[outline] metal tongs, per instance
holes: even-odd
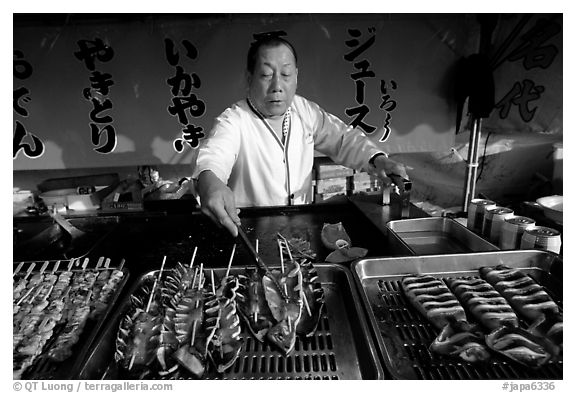
[[[259,270],[261,275],[265,275],[269,277],[276,287],[276,288],[283,298],[286,299],[286,295],[283,289],[278,280],[272,273],[266,264],[259,255],[250,241],[247,236],[241,225],[238,225],[238,234],[250,253],[254,257],[256,264],[256,266]]]

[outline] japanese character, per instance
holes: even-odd
[[[14,50],[14,60],[13,64],[14,70],[13,68],[14,77],[21,79],[25,79],[31,76],[33,70],[31,65],[25,60],[21,60],[24,56],[23,52],[19,50]]]
[[[80,48],[80,50],[74,53],[75,57],[80,60],[84,61],[86,66],[90,71],[94,71],[95,67],[95,58],[102,62],[106,62],[111,60],[114,56],[114,52],[112,48],[104,43],[100,38],[96,38],[96,39],[92,41],[88,40],[79,40],[77,43]]]
[[[27,102],[31,101],[31,98],[29,96],[25,96],[29,93],[28,89],[24,87],[21,87],[15,90],[14,89],[13,98],[13,108],[16,113],[23,117],[27,117],[28,115],[28,111],[20,105],[19,101],[22,97],[22,101]]]
[[[170,65],[175,66],[179,63],[179,53],[175,49],[174,42],[170,39],[165,39],[165,51],[167,60]],[[183,40],[182,43],[186,50],[186,56],[191,59],[194,60],[198,57],[198,52],[195,46],[187,40]]]
[[[185,110],[188,109],[193,117],[198,117],[205,113],[205,103],[201,100],[197,98],[195,94],[191,94],[190,96],[186,97],[173,97],[172,100],[173,105],[168,107],[168,112],[172,115],[178,115],[179,121],[182,124],[188,124],[188,120],[186,115]]]
[[[183,68],[180,66],[176,66],[176,75],[171,78],[167,79],[167,84],[172,86],[171,92],[173,96],[181,95],[186,96],[190,95],[192,87],[196,88],[200,88],[201,84],[200,78],[194,73],[190,75],[184,72]],[[183,82],[184,85],[181,89],[180,87]]]
[[[360,43],[358,39],[354,38],[345,42],[348,47],[357,47],[357,48],[343,56],[346,61],[353,61],[361,54],[374,44],[375,40],[375,35],[372,35],[366,42],[359,46]],[[360,37],[361,34],[359,30],[355,29],[349,29],[348,32],[353,37]],[[369,32],[373,32],[373,29],[369,29]]]
[[[356,73],[351,74],[352,79],[356,81],[356,103],[362,104],[364,101],[365,83],[357,79],[369,77],[371,78],[375,76],[374,72],[367,70],[370,65],[369,61],[364,60],[354,64],[355,68],[361,71]]]
[[[103,95],[108,95],[109,89],[115,83],[111,80],[112,76],[107,73],[101,73],[95,70],[90,78],[91,84],[91,88],[97,91]]]
[[[384,109],[386,111],[392,111],[396,108],[397,104],[395,100],[390,100],[391,96],[387,93],[386,82],[383,80],[381,80],[380,87],[380,89],[383,95],[382,98],[382,102],[380,106],[379,107],[380,109]],[[391,82],[392,90],[396,90],[397,86],[396,82],[393,80],[389,81]],[[388,106],[385,109],[384,106]]]
[[[103,101],[95,97],[90,100],[94,107],[90,114],[90,119],[96,123],[109,123],[113,121],[112,117],[108,115],[99,118],[99,113],[112,108],[112,103],[108,98]]]
[[[524,58],[523,63],[524,68],[528,70],[537,67],[545,69],[551,64],[558,53],[558,49],[553,45],[542,45],[547,41],[562,31],[561,26],[551,21],[540,20],[521,38],[525,41],[517,48],[508,55],[507,60],[513,61]]]
[[[356,88],[356,94],[355,99],[358,104],[363,104],[364,102],[364,98],[365,84],[362,80],[358,80],[355,82]]]
[[[516,82],[510,91],[506,94],[507,95],[494,106],[500,109],[499,115],[502,120],[508,116],[512,105],[518,105],[521,118],[526,122],[529,122],[533,117],[537,109],[537,107],[531,110],[528,107],[529,102],[539,99],[541,94],[545,91],[545,86],[535,86],[533,81],[524,79],[522,83]]]
[[[192,148],[196,149],[199,145],[199,141],[205,137],[202,127],[198,127],[193,125],[189,125],[184,129],[182,131],[183,139],[179,138],[174,141],[174,149],[179,153],[183,152],[184,147],[183,143],[185,142],[189,144]]]
[[[352,108],[348,108],[344,111],[349,117],[356,115],[358,116],[349,124],[354,127],[359,127],[363,129],[368,135],[375,131],[376,127],[367,124],[362,121],[367,114],[369,113],[369,109],[367,105],[363,105],[358,107]]]
[[[362,60],[362,61],[355,63],[354,62],[354,67],[359,70],[361,71],[356,73],[351,74],[351,79],[356,80],[360,78],[364,78],[368,77],[372,78],[375,77],[375,73],[372,71],[367,70],[370,66],[370,62],[367,60]]]
[[[25,155],[29,158],[37,158],[41,156],[44,152],[44,145],[42,141],[38,137],[33,134],[27,132],[24,126],[18,121],[16,121],[16,127],[15,132],[13,138],[13,159],[17,158],[18,151],[23,150]],[[33,148],[29,143],[24,142],[24,138],[28,135],[32,138]]]
[[[110,124],[103,127],[99,129],[97,124],[90,123],[91,131],[91,140],[93,145],[97,146],[101,143],[102,135],[105,133],[107,137],[107,140],[105,144],[94,149],[97,152],[103,154],[107,154],[111,152],[115,149],[117,142],[116,133],[114,127]]]
[[[389,137],[391,133],[391,130],[389,126],[390,124],[391,117],[390,113],[386,113],[386,117],[385,122],[383,126],[383,134],[380,139],[379,141],[381,142],[385,142]]]

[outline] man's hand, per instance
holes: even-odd
[[[213,172],[206,170],[199,175],[197,184],[198,194],[200,198],[201,211],[212,219],[218,225],[225,228],[235,237],[239,234],[237,226],[240,225],[240,219],[238,216],[238,210],[235,204],[234,194],[227,185],[222,182]]]
[[[374,168],[374,172],[381,180],[385,186],[390,186],[393,182],[403,193],[404,189],[404,182],[401,180],[409,180],[406,170],[404,165],[389,158],[384,155],[377,155],[373,161]]]

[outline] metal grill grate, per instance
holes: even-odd
[[[231,379],[289,379],[312,380],[335,380],[340,379],[338,374],[339,370],[327,316],[323,314],[317,331],[312,337],[304,338],[297,338],[294,350],[288,357],[281,354],[267,342],[260,342],[251,336],[244,333],[244,347],[241,355],[232,368],[222,375],[217,376],[218,378]],[[217,377],[215,375],[211,375],[208,379]]]
[[[486,364],[471,364],[451,358],[431,353],[428,348],[430,344],[438,334],[433,326],[418,312],[411,307],[401,291],[400,281],[396,279],[373,279],[371,286],[376,290],[376,294],[372,298],[371,307],[381,333],[384,344],[397,353],[397,360],[398,371],[405,379],[555,379],[562,378],[562,362],[550,363],[537,370],[533,370],[516,364],[512,364],[501,358],[497,358]],[[473,278],[472,275],[460,278]]]
[[[361,305],[355,299],[350,279],[343,268],[333,265],[322,265],[317,267],[324,292],[325,304],[317,329],[311,337],[297,337],[294,349],[288,356],[282,354],[266,340],[260,343],[246,329],[242,329],[243,346],[239,356],[235,363],[224,373],[217,373],[210,361],[202,379],[248,380],[271,379],[316,380],[382,379],[383,373],[376,357],[376,351],[371,347],[370,334],[360,313]],[[116,364],[114,358],[116,330],[121,316],[130,303],[127,296],[113,319],[102,333],[82,369],[78,379],[121,379],[135,377],[126,375]],[[183,369],[179,369],[175,374],[170,374],[165,378],[189,379],[192,375]],[[132,287],[132,292],[141,285],[142,278]],[[242,267],[233,267],[231,272],[244,271]]]

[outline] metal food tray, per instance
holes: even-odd
[[[426,255],[449,254],[490,251],[496,251],[500,249],[451,218],[439,217],[428,217],[424,218],[410,219],[391,221],[386,225],[389,233],[389,241],[392,248],[398,250],[407,250],[410,254],[417,255]]]
[[[483,266],[495,266],[501,264],[514,268],[519,268],[531,276],[545,288],[562,308],[562,261],[555,253],[539,250],[516,250],[508,251],[452,255],[414,256],[392,258],[364,259],[352,263],[352,273],[360,289],[362,299],[381,358],[385,366],[395,379],[562,379],[563,371],[562,361],[552,362],[536,370],[527,368],[507,361],[495,355],[487,364],[472,364],[459,359],[438,355],[430,352],[428,348],[439,332],[415,309],[411,306],[402,291],[400,283],[403,277],[410,274],[427,274],[441,278],[454,277],[479,277],[479,268]],[[521,327],[527,327],[526,322],[521,320]]]
[[[123,267],[123,262],[116,264],[110,264],[106,267],[97,267],[100,261],[96,258],[75,258],[68,260],[59,260],[14,262],[15,279],[25,276],[31,267],[31,274],[40,271],[42,266],[46,264],[45,272],[52,272],[57,265],[56,273],[67,271],[84,271],[108,269],[112,270],[120,268],[123,273],[123,277],[109,299],[107,306],[102,313],[97,315],[97,319],[89,317],[80,335],[78,342],[73,347],[72,355],[68,358],[61,362],[52,361],[40,355],[32,365],[23,373],[23,379],[75,379],[79,372],[79,368],[89,353],[90,348],[94,343],[98,333],[110,315],[119,298],[122,291],[129,278],[129,271]],[[50,339],[45,345],[50,345]]]
[[[384,373],[375,348],[370,336],[370,332],[349,270],[335,264],[315,264],[324,291],[325,307],[317,330],[312,337],[303,339],[298,336],[293,352],[286,357],[266,343],[259,343],[244,327],[241,334],[244,339],[243,349],[234,365],[223,374],[219,374],[209,366],[203,379],[279,379],[326,380],[383,379]],[[103,331],[81,370],[79,377],[83,379],[119,379],[120,372],[114,359],[115,343],[119,322],[130,304],[129,293],[124,299],[107,328]],[[139,288],[145,279],[156,272],[145,273],[132,288],[130,295]],[[231,274],[243,273],[247,267],[231,267]],[[223,277],[226,269],[215,268],[214,273],[216,277]],[[177,378],[189,379],[185,371],[178,371]]]

